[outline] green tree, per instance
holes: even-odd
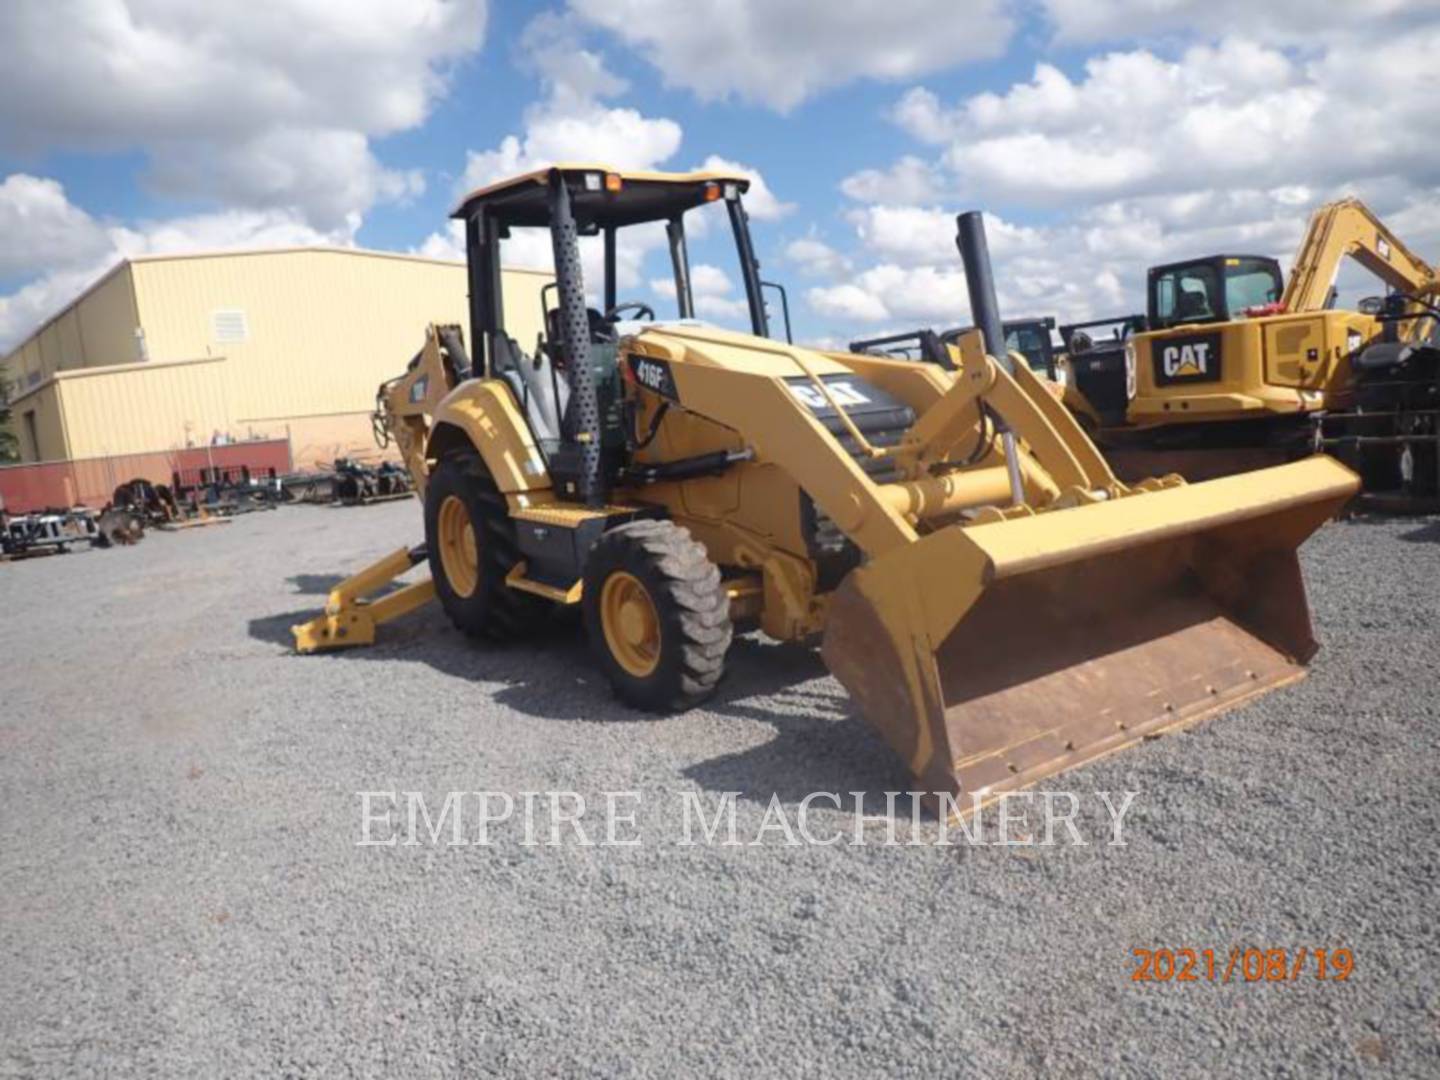
[[[9,406],[10,396],[13,384],[6,376],[4,370],[0,367],[0,462],[11,462],[19,460],[19,449],[18,440],[12,428],[12,415]]]

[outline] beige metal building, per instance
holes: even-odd
[[[366,250],[317,247],[133,258],[122,262],[2,360],[12,387],[12,415],[24,462],[168,450],[232,439],[289,437],[296,466],[328,463],[339,455],[375,451],[369,417],[378,383],[399,374],[421,343],[426,322],[468,323],[464,264]],[[518,341],[533,341],[542,321],[539,291],[550,276],[530,271],[505,271],[506,320]]]

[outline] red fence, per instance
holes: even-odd
[[[248,467],[253,475],[260,476],[272,470],[279,475],[293,470],[288,438],[174,450],[32,464],[0,466],[0,495],[8,512],[23,513],[46,508],[85,505],[99,508],[108,502],[118,484],[139,478],[169,485],[174,472],[213,467]]]

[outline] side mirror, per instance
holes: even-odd
[[[1371,316],[1375,316],[1380,314],[1384,308],[1384,298],[1377,296],[1370,296],[1362,299],[1358,302],[1357,309],[1360,313]]]

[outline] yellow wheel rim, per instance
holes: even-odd
[[[660,658],[660,622],[654,603],[648,591],[639,579],[626,571],[616,571],[607,577],[602,588],[600,603],[601,622],[609,652],[626,672],[635,677],[647,677],[655,671]]]
[[[442,567],[451,590],[459,597],[468,598],[474,594],[478,585],[478,547],[474,528],[467,507],[457,495],[449,495],[440,506],[437,522],[437,536]]]

